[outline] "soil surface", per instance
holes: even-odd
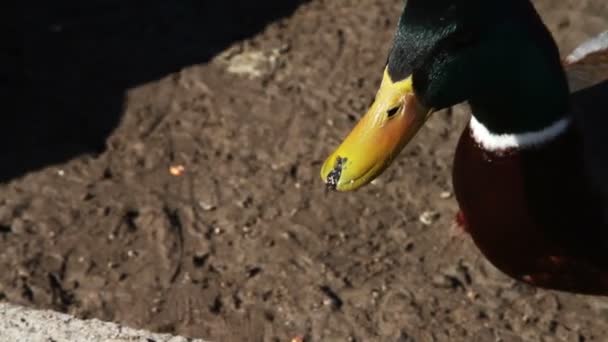
[[[451,194],[451,165],[455,143],[469,116],[463,106],[437,113],[380,180],[356,193],[326,194],[318,175],[321,162],[364,112],[376,90],[403,1],[399,0],[234,1],[222,6],[220,1],[99,1],[39,3],[2,22],[11,37],[0,56],[2,97],[6,110],[2,122],[0,212],[0,300],[123,323],[133,327],[222,341],[289,341],[298,335],[314,341],[604,341],[608,340],[608,300],[535,289],[510,280],[487,263],[467,236],[458,235],[454,229],[455,201]],[[608,3],[604,0],[536,0],[535,4],[566,54],[580,42],[608,28]]]

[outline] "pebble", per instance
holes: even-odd
[[[186,170],[184,166],[182,165],[174,165],[169,167],[169,173],[172,175],[177,177],[183,175]]]
[[[443,199],[448,199],[452,197],[452,193],[448,191],[445,191],[440,193],[440,198]]]
[[[420,215],[419,220],[422,224],[427,225],[427,226],[432,224],[437,221],[437,220],[440,216],[441,215],[437,212],[433,211],[425,211]]]
[[[216,207],[214,204],[206,202],[207,201],[199,201],[199,206],[200,206],[202,210],[207,211],[211,211],[216,209]]]
[[[16,218],[12,221],[11,226],[11,231],[16,234],[22,234],[26,233],[26,226],[25,222],[21,219],[20,218]]]
[[[458,279],[442,274],[435,274],[432,279],[432,283],[436,286],[442,288],[450,288],[454,289],[460,286],[461,285]]]
[[[326,286],[322,286],[324,287],[321,287],[321,291],[325,296],[323,303],[326,307],[330,307],[335,310],[340,309],[343,304],[343,302],[341,298],[330,288]]]
[[[444,287],[446,288],[451,287],[451,282],[449,278],[442,274],[437,274],[433,276],[432,281],[433,284],[440,287]]]

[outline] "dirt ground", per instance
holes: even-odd
[[[0,72],[5,111],[1,137],[0,240],[0,300],[123,323],[133,327],[222,341],[289,341],[298,335],[314,341],[608,341],[608,299],[578,296],[530,288],[506,278],[483,259],[468,237],[454,234],[455,201],[451,194],[450,170],[455,143],[468,118],[465,106],[437,114],[387,173],[374,184],[352,194],[326,194],[318,175],[321,162],[363,113],[376,90],[402,4],[401,0],[234,1],[221,6],[219,1],[65,1],[52,6],[44,2],[23,10],[24,22],[2,22],[14,39],[5,45],[0,61],[10,67]],[[536,5],[565,53],[582,40],[608,28],[608,3],[604,0],[536,0]]]

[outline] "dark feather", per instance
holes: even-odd
[[[608,228],[608,141],[605,134],[608,129],[608,31],[583,43],[571,54],[567,57],[564,63],[572,93],[572,105],[576,122],[582,132],[586,165],[590,178],[604,197],[605,221]]]

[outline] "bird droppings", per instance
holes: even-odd
[[[328,175],[326,181],[326,186],[328,190],[330,190],[335,191],[337,187],[339,181],[344,167],[347,161],[347,158],[343,158],[339,156],[336,159],[335,165],[331,172]]]

